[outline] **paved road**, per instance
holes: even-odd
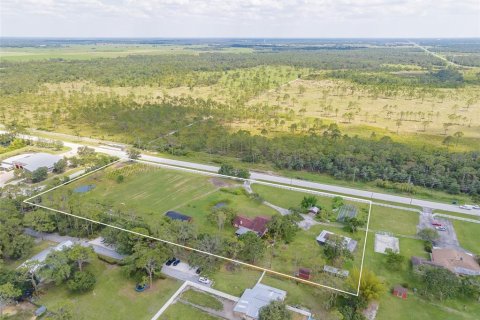
[[[251,171],[251,179],[264,181],[307,188],[329,192],[347,195],[354,197],[360,197],[368,199],[385,201],[402,204],[414,205],[434,209],[473,215],[480,216],[480,210],[470,210],[462,209],[455,205],[446,204],[437,202],[424,200],[369,191],[314,182],[289,178],[281,176]],[[177,166],[194,169],[212,172],[218,172],[219,167],[191,162],[169,159],[156,156],[142,154],[141,159],[152,162]],[[127,157],[126,152],[119,148],[100,146],[94,146],[95,151],[123,158]],[[67,153],[71,154],[83,145],[76,143],[64,141],[64,145],[73,149]],[[24,135],[23,137],[29,139],[38,139],[36,136]]]

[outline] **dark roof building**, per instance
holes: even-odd
[[[186,215],[173,211],[167,211],[165,215],[171,219],[173,220],[177,220],[190,222],[192,219],[192,217]]]
[[[268,217],[264,217],[260,216],[253,219],[247,217],[241,216],[236,216],[233,222],[233,226],[237,228],[236,235],[240,235],[244,234],[248,232],[252,232],[256,233],[260,237],[264,236],[268,229],[267,225],[270,220]]]

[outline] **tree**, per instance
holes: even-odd
[[[83,292],[90,291],[95,286],[96,280],[95,275],[92,273],[88,271],[77,271],[69,281],[68,279],[67,285],[68,289],[74,292]]]
[[[324,246],[324,253],[327,258],[328,259],[333,262],[337,262],[338,264],[342,263],[344,259],[353,259],[353,256],[346,246],[345,240],[342,236],[338,235],[330,235],[327,241]]]
[[[397,134],[397,136],[399,132],[399,128],[400,128],[402,124],[402,120],[398,119],[399,120],[396,120]]]
[[[423,240],[432,243],[439,238],[439,235],[437,231],[431,228],[424,228],[418,232],[418,236]]]
[[[273,300],[267,305],[261,308],[259,312],[259,320],[288,320],[292,319],[292,315],[291,314],[286,307],[286,305],[283,301],[277,300]]]
[[[44,277],[53,281],[58,285],[70,278],[72,271],[67,254],[67,250],[63,250],[61,251],[54,251],[49,254],[46,258],[44,263],[45,267],[41,269],[40,274]]]
[[[31,176],[32,182],[36,183],[42,181],[46,179],[48,175],[48,168],[46,167],[41,167],[33,171]]]
[[[392,270],[397,271],[401,269],[403,261],[405,260],[405,257],[395,252],[390,249],[387,249],[386,252],[387,256],[386,257],[386,262],[389,269]]]
[[[435,267],[427,267],[424,271],[422,276],[423,288],[421,291],[424,295],[431,298],[438,299],[442,301],[448,298],[453,298],[457,296],[460,291],[461,283],[458,277],[450,271],[448,269]]]
[[[207,217],[207,219],[214,224],[218,226],[219,230],[223,230],[223,228],[225,224],[230,225],[235,217],[236,216],[236,212],[231,208],[226,207],[218,208],[217,208],[213,207]]]
[[[6,306],[14,302],[21,294],[22,293],[20,289],[15,287],[13,284],[9,283],[5,283],[5,284],[0,285],[0,317],[4,316],[3,315],[3,310],[4,306]]]
[[[370,301],[379,299],[380,295],[385,291],[385,286],[375,274],[369,270],[364,269],[361,277],[359,297],[363,299],[368,303]],[[350,287],[356,291],[359,283],[360,275],[360,271],[355,268],[350,274],[349,278],[347,278],[347,283]]]
[[[83,265],[89,262],[96,256],[92,247],[85,247],[79,244],[76,244],[73,246],[67,251],[69,260],[70,260],[76,263],[81,273],[83,270]]]
[[[303,209],[307,209],[316,206],[317,202],[318,201],[316,197],[312,195],[313,196],[304,196],[304,197],[301,203],[301,206]]]
[[[19,269],[19,271],[23,279],[30,282],[31,285],[33,289],[33,295],[37,294],[38,284],[38,277],[37,273],[39,272],[41,265],[39,261],[35,260],[28,260],[23,263]]]
[[[442,144],[446,146],[447,146],[447,148],[451,145],[453,141],[453,137],[451,136],[447,136],[443,139]]]
[[[130,160],[136,160],[140,158],[141,157],[141,153],[138,149],[134,148],[131,148],[127,150],[127,154]]]
[[[53,214],[42,209],[30,212],[25,215],[24,224],[29,227],[37,231],[42,232],[50,233],[55,231],[57,227],[55,218],[55,214]]]
[[[460,138],[462,138],[464,135],[464,133],[460,131],[456,132],[452,135],[455,137],[456,141],[455,145],[457,146],[459,142]]]
[[[240,255],[242,259],[251,263],[254,263],[264,256],[266,248],[264,241],[256,234],[252,232],[247,232],[239,237],[239,241],[243,242],[243,246]]]
[[[66,159],[61,159],[55,163],[54,166],[53,171],[56,173],[63,173],[65,170],[67,166],[67,162]]]
[[[294,220],[293,216],[289,215],[283,216],[278,214],[274,215],[267,225],[268,229],[268,233],[273,237],[274,243],[279,239],[281,239],[288,243],[292,242],[299,228]]]
[[[343,198],[339,196],[335,196],[332,201],[332,209],[334,209],[334,210],[339,208],[344,205],[344,203]]]
[[[235,170],[233,166],[229,164],[222,164],[218,172],[220,174],[230,176],[234,176],[235,174]]]
[[[157,244],[153,247],[151,247],[142,243],[138,243],[134,248],[134,251],[129,260],[131,267],[138,269],[144,270],[148,276],[149,280],[150,287],[153,287],[153,280],[156,275],[160,273],[163,263],[171,256],[171,252],[165,246],[161,244]]]
[[[364,221],[360,220],[355,217],[345,217],[343,221],[345,230],[349,231],[349,232],[353,233],[357,231],[360,226],[361,228],[364,224]]]

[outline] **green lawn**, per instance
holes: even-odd
[[[310,195],[305,193],[296,191],[287,190],[259,184],[253,184],[252,189],[257,193],[265,200],[271,203],[279,206],[284,208],[299,207],[301,202],[304,197]],[[317,202],[321,207],[331,211],[332,199],[330,198],[317,196],[318,202]]]
[[[95,274],[97,282],[93,291],[82,294],[72,294],[67,290],[65,285],[49,288],[42,294],[37,302],[44,305],[48,308],[65,301],[69,301],[73,302],[75,315],[82,319],[103,319],[107,320],[128,319],[142,319],[149,320],[181,285],[181,283],[171,279],[156,280],[153,287],[144,292],[139,293],[134,290],[135,283],[126,277],[120,267],[106,264],[98,260],[93,260],[95,261],[86,268]]]
[[[462,247],[480,256],[480,243],[479,239],[480,229],[480,224],[463,221],[455,220],[451,219],[459,242]]]
[[[193,304],[215,310],[223,310],[223,306],[222,302],[218,300],[218,299],[211,295],[203,292],[197,291],[193,289],[189,289],[189,290],[185,292],[181,295],[181,299],[185,300]]]
[[[415,212],[408,211],[386,207],[374,205],[373,204],[370,219],[370,228],[376,231],[385,231],[400,235],[405,235],[412,236],[416,235],[416,227],[419,221],[419,214]]]
[[[411,256],[417,256],[428,258],[428,253],[424,251],[423,242],[419,240],[404,238],[400,238],[400,253],[406,258],[398,270],[392,270],[386,263],[386,257],[385,255],[374,252],[374,237],[372,236],[367,239],[367,247],[365,257],[365,268],[372,271],[383,280],[387,291],[380,297],[380,308],[376,319],[383,320],[430,319],[434,320],[439,319],[475,319],[474,314],[480,311],[480,305],[472,301],[464,301],[460,299],[450,300],[442,302],[429,302],[421,298],[414,295],[412,288],[417,288],[421,286],[420,280],[412,271],[410,263]],[[407,284],[410,289],[408,299],[404,300],[394,297],[390,293],[393,286],[398,284]]]
[[[235,296],[241,296],[245,289],[253,287],[256,283],[260,277],[262,272],[250,268],[238,266],[234,271],[228,271],[224,265],[220,270],[210,277],[213,281],[213,288],[217,290],[222,291]]]
[[[159,319],[162,320],[216,320],[221,319],[213,316],[212,316],[203,311],[196,308],[192,306],[184,304],[180,302],[176,302],[168,307],[166,311],[162,315]]]

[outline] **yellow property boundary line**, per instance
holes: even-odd
[[[179,247],[183,249],[204,254],[227,261],[245,266],[256,270],[263,271],[279,276],[299,282],[340,292],[348,295],[357,296],[359,295],[368,234],[372,205],[372,201],[363,199],[344,196],[343,198],[357,202],[368,203],[369,209],[361,262],[359,280],[356,293],[351,292],[329,286],[300,278],[248,263],[215,254],[155,237],[109,224],[84,217],[60,210],[41,205],[31,201],[33,199],[85,177],[122,161],[118,160],[88,172],[73,179],[28,198],[22,202],[40,208],[80,219],[143,237],[171,245]],[[171,169],[224,178],[232,180],[261,184],[274,187],[306,193],[321,195],[329,197],[334,197],[338,195],[329,193],[277,184],[256,180],[233,177],[215,173],[164,164],[140,160],[135,160],[135,162],[158,166]]]

